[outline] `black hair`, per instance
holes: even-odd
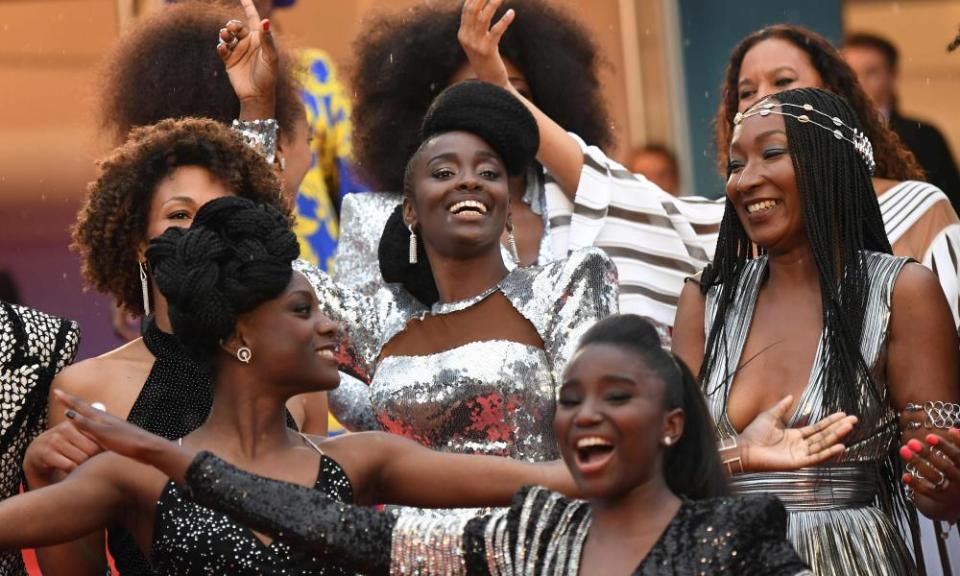
[[[427,111],[419,131],[420,141],[418,148],[408,160],[404,169],[403,190],[405,196],[412,197],[414,192],[411,182],[414,165],[425,145],[441,134],[458,131],[470,132],[482,139],[499,155],[509,174],[522,174],[534,160],[539,144],[539,131],[535,118],[523,104],[506,90],[492,84],[476,81],[467,81],[451,86],[440,93]],[[439,296],[428,258],[421,242],[417,243],[418,259],[417,264],[408,264],[408,250],[411,233],[404,223],[402,206],[398,206],[387,220],[378,246],[378,258],[382,277],[389,283],[400,283],[410,293],[424,304],[430,305],[438,300]]]
[[[843,48],[863,48],[872,49],[882,54],[890,70],[895,72],[898,68],[899,58],[899,52],[895,45],[887,39],[878,35],[862,32],[858,32],[846,36],[843,42]]]
[[[361,174],[375,191],[397,191],[401,189],[404,166],[419,145],[418,130],[428,106],[468,61],[457,40],[462,2],[429,2],[375,18],[362,31],[354,45],[357,61],[351,81],[355,94],[352,118],[354,151]],[[612,144],[611,128],[597,72],[601,62],[596,46],[578,20],[545,0],[506,0],[496,13],[497,20],[511,7],[517,16],[500,41],[500,53],[523,73],[531,90],[532,101],[547,115],[565,129],[577,134],[590,144],[604,148]]]
[[[741,67],[746,54],[757,44],[770,39],[784,40],[805,53],[822,80],[824,87],[846,99],[856,113],[863,130],[872,143],[877,166],[876,175],[881,178],[897,180],[925,180],[925,174],[912,153],[886,123],[860,85],[855,73],[842,57],[838,50],[823,36],[809,29],[796,25],[778,24],[763,28],[747,36],[733,49],[729,58],[714,128],[718,170],[722,173],[726,171],[734,118],[738,111],[740,101],[738,85]]]
[[[678,442],[668,449],[664,461],[664,473],[667,484],[675,494],[694,500],[729,495],[729,487],[717,447],[714,424],[698,383],[684,362],[662,347],[658,333],[651,323],[638,315],[625,314],[610,316],[598,322],[583,335],[578,345],[579,350],[591,345],[608,344],[624,348],[637,354],[647,368],[654,372],[664,385],[664,406],[667,410],[682,409],[685,415],[683,432]]]
[[[211,364],[222,341],[232,335],[238,316],[281,294],[289,284],[292,273],[292,261],[299,256],[299,245],[286,216],[272,206],[237,197],[221,197],[201,206],[190,229],[171,228],[150,242],[147,256],[158,286],[168,303],[168,314],[175,335],[189,353],[207,365]]]
[[[826,413],[842,411],[872,422],[872,416],[864,413],[864,405],[886,407],[885,392],[878,387],[862,355],[860,346],[870,285],[863,251],[892,253],[867,165],[852,143],[836,138],[832,131],[783,115],[804,221],[804,230],[816,265],[821,294],[825,352],[830,360],[824,367],[823,401]],[[703,272],[701,289],[705,295],[711,287],[719,287],[717,313],[708,334],[700,377],[703,382],[719,364],[721,355],[726,355],[726,319],[737,293],[738,280],[748,261],[766,252],[751,242],[739,220],[732,202],[728,198],[720,229],[714,260]],[[826,90],[805,88],[785,91],[758,101],[750,110],[771,102],[787,103],[802,106],[806,104],[856,130],[863,130],[856,114],[842,97]],[[892,453],[883,470],[886,485],[893,495],[899,480],[899,459]],[[852,445],[873,432],[864,429],[853,431],[847,441]],[[726,399],[732,375],[717,386],[724,390],[705,390],[706,394],[722,393]],[[860,382],[867,382],[867,392],[878,401],[866,404],[861,397]],[[812,120],[820,115],[806,112]]]
[[[12,304],[20,304],[20,296],[18,286],[12,273],[5,269],[0,268],[0,300]]]

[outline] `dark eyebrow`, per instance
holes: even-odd
[[[796,74],[796,70],[791,67],[792,66],[786,65],[782,65],[770,71],[771,74],[775,74],[781,71],[785,70]],[[738,87],[751,82],[749,78],[744,78],[738,82]]]
[[[162,205],[165,205],[177,201],[193,204],[195,205],[196,203],[193,198],[186,196],[174,196],[164,201]]]
[[[453,161],[457,159],[457,155],[451,152],[439,154],[430,158],[427,164],[428,166],[436,162],[445,161]]]
[[[767,137],[773,134],[779,133],[786,136],[785,130],[777,128],[775,129],[768,130],[760,134],[755,137],[759,140]]]

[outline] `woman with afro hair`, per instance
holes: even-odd
[[[527,104],[539,124],[541,142],[536,162],[525,174],[511,179],[511,218],[503,234],[504,258],[509,267],[541,264],[564,258],[578,249],[594,246],[605,249],[620,270],[620,309],[649,318],[667,341],[683,279],[707,263],[723,208],[710,203],[679,203],[643,177],[636,177],[601,152],[612,144],[611,126],[602,96],[597,71],[602,61],[586,30],[572,17],[546,0],[495,0],[488,3],[474,1],[424,4],[405,11],[376,17],[360,35],[355,47],[357,58],[352,81],[355,92],[354,119],[354,146],[359,172],[378,193],[347,197],[341,212],[341,243],[333,273],[338,282],[371,294],[389,280],[378,273],[377,256],[385,223],[400,203],[405,162],[417,146],[419,124],[432,99],[448,85],[474,77],[504,87]],[[590,198],[574,212],[573,198],[586,193],[608,194],[611,187],[623,188],[643,213],[639,219],[625,220],[593,209]],[[383,237],[383,242],[404,242],[402,237]],[[629,248],[622,248],[622,235],[630,236]]]

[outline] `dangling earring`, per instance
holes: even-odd
[[[149,297],[149,286],[146,269],[144,261],[138,261],[139,273],[142,292],[142,299],[145,316],[149,316],[151,312]]]
[[[237,359],[241,362],[245,364],[249,363],[252,357],[252,352],[250,348],[245,346],[242,346],[237,349],[236,354]]]
[[[518,253],[516,241],[514,233],[514,229],[511,216],[508,214],[506,222],[507,239],[508,249],[516,265],[520,265],[520,258]]]
[[[410,233],[409,242],[409,252],[408,256],[409,264],[418,264],[417,245],[417,238],[413,228],[413,224],[408,224],[408,229]]]
[[[285,157],[281,156],[279,158],[279,168],[281,172],[285,172],[286,166],[286,164]]]

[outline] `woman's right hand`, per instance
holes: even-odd
[[[68,474],[90,458],[103,451],[101,446],[78,430],[71,421],[61,423],[39,435],[29,446],[25,454],[23,467],[28,486],[32,488],[38,488],[57,482],[60,476]]]
[[[741,461],[744,472],[781,471],[790,471],[816,465],[838,457],[842,454],[845,447],[840,441],[852,431],[858,419],[854,416],[849,416],[842,412],[836,412],[815,423],[799,428],[787,428],[788,411],[793,401],[792,395],[788,395],[774,406],[758,415],[743,431],[738,437]]]
[[[95,408],[80,398],[60,390],[54,390],[55,397],[68,408],[67,417],[81,432],[94,439],[103,448],[161,470],[177,483],[184,485],[186,470],[196,455],[196,451],[168,441],[122,419]]]
[[[279,57],[270,32],[270,21],[266,19],[261,20],[253,0],[241,0],[246,19],[245,23],[239,20],[231,20],[220,30],[217,51],[224,63],[231,84],[241,104],[241,120],[275,118],[276,85],[279,67]]]

